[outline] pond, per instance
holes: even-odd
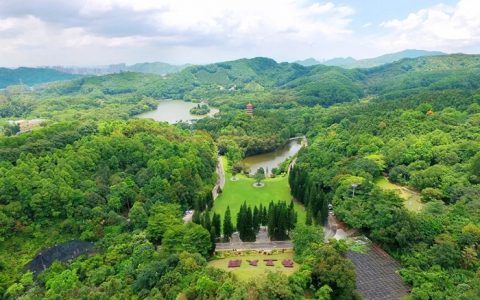
[[[188,102],[180,100],[160,100],[156,110],[144,113],[137,116],[137,117],[142,118],[147,118],[170,123],[173,124],[181,121],[188,122],[195,119],[201,119],[207,116],[212,116],[220,111],[214,108],[210,108],[211,110],[209,114],[205,115],[194,115],[189,113],[190,109],[198,105],[198,103]]]
[[[268,167],[268,174],[271,174],[271,170],[278,167],[281,163],[290,157],[296,154],[301,148],[305,141],[305,137],[301,137],[295,138],[289,140],[287,144],[283,146],[272,152],[265,153],[257,155],[247,157],[240,162],[250,169],[250,174],[255,174],[258,169],[263,167],[266,171]]]

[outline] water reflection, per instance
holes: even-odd
[[[163,121],[172,124],[182,121],[187,122],[196,119],[202,119],[208,115],[196,115],[190,114],[189,110],[199,104],[180,100],[164,100],[159,102],[159,104],[156,110],[148,112],[138,115],[139,118],[148,118],[153,119],[157,121]],[[218,109],[210,107],[211,110],[208,116],[212,116],[220,111]]]
[[[271,174],[271,170],[278,167],[281,163],[298,152],[302,146],[304,139],[303,137],[299,138],[292,139],[284,146],[280,148],[275,151],[247,157],[240,162],[250,169],[250,174],[255,174],[259,168],[263,167],[266,172],[268,168],[268,174]]]

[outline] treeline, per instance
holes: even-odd
[[[240,239],[244,242],[254,242],[261,226],[268,227],[268,235],[271,240],[286,240],[290,238],[289,233],[295,228],[297,221],[297,214],[294,210],[293,201],[288,205],[284,202],[274,203],[272,200],[267,207],[261,204],[258,206],[247,206],[246,202],[242,204],[239,211],[236,216],[236,229],[233,224],[231,212],[228,205],[224,215],[223,225],[220,215],[215,213],[211,214],[209,210],[202,211],[195,211],[192,217],[192,222],[201,225],[210,232],[212,243],[220,241],[228,242],[231,239],[233,232],[238,231]]]
[[[320,185],[320,184],[313,179],[308,178],[305,172],[301,172],[299,168],[293,168],[289,174],[289,182],[291,189],[291,193],[294,198],[299,200],[305,207],[306,211],[306,225],[310,225],[314,224],[323,226],[326,222],[328,217],[328,208],[329,200],[324,190]]]
[[[20,157],[22,155],[32,154],[35,156],[44,154],[66,146],[71,144],[85,136],[93,134],[97,132],[97,125],[93,122],[64,122],[50,125],[43,128],[36,129],[31,132],[24,133],[20,135],[9,137],[0,137],[0,161],[6,161],[14,164]]]
[[[126,120],[131,117],[142,113],[156,109],[158,101],[139,92],[130,91],[123,93],[110,93],[104,90],[97,90],[98,86],[92,85],[79,92],[67,92],[58,90],[53,87],[49,89],[37,89],[33,91],[10,88],[0,94],[0,119],[9,120],[39,118],[54,122],[63,121],[92,121],[121,119]],[[76,81],[69,82],[60,84],[71,84]]]
[[[237,215],[237,230],[239,233],[240,239],[245,242],[254,242],[261,226],[268,226],[268,234],[271,240],[285,240],[289,239],[289,232],[295,228],[297,217],[292,201],[289,206],[284,202],[273,203],[273,201],[269,203],[268,208],[260,204],[260,207],[255,206],[252,208],[245,203],[241,206],[238,214]]]

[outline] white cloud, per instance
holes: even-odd
[[[162,53],[167,53],[166,48],[191,48],[193,54],[196,49],[215,47],[219,52],[234,53],[237,57],[242,56],[269,55],[263,51],[267,48],[276,47],[289,55],[293,52],[323,43],[346,40],[352,33],[349,27],[354,12],[352,8],[330,2],[318,3],[313,0],[211,0],[203,1],[181,0],[164,0],[160,1],[142,0],[71,0],[67,3],[62,0],[45,0],[46,5],[51,6],[51,10],[26,4],[22,7],[12,0],[5,0],[0,8],[5,14],[12,13],[3,18],[0,11],[0,43],[9,45],[10,49],[0,49],[0,65],[15,61],[16,51],[25,53],[21,60],[27,55],[29,47],[44,47],[44,52],[60,52],[64,50],[66,56],[72,56],[69,52],[74,48],[99,51],[96,56],[99,62],[110,59],[101,51],[102,47],[117,48],[119,52],[128,50],[132,52],[136,48],[137,52],[156,49]],[[123,60],[132,60],[131,56]],[[135,60],[142,60],[141,55]]]
[[[438,5],[420,10],[410,14],[405,18],[400,20],[396,19],[387,21],[381,24],[382,27],[391,30],[388,34],[377,38],[377,44],[382,48],[386,50],[398,50],[408,48],[418,48],[442,50],[451,52],[460,51],[466,47],[478,46],[480,39],[480,1],[474,0],[460,0],[456,5],[452,6],[442,5]]]

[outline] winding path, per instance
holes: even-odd
[[[213,199],[215,200],[218,196],[219,195],[218,191],[219,187],[222,191],[223,190],[225,183],[225,173],[223,163],[222,156],[218,156],[218,160],[216,170],[218,177],[216,184],[213,189],[212,192]]]

